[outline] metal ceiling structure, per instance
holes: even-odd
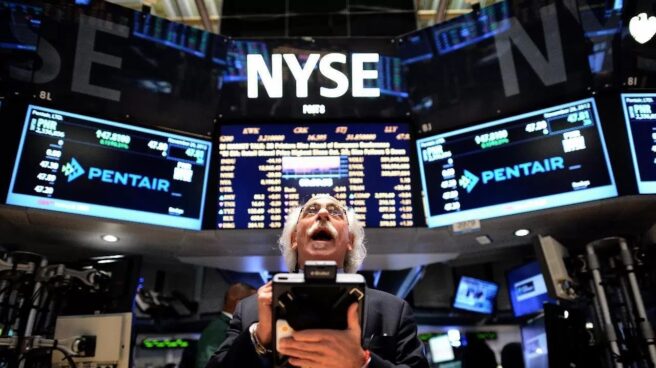
[[[143,10],[145,6],[149,7],[151,14],[177,22],[211,31],[216,33],[220,28],[220,21],[226,17],[222,17],[222,10],[223,0],[107,0],[115,4],[137,10]],[[417,29],[428,27],[467,13],[472,12],[472,6],[478,6],[485,7],[501,0],[484,0],[480,1],[474,0],[415,0],[415,6]],[[388,13],[390,9],[377,8],[371,11],[378,11],[382,14]],[[269,17],[273,14],[262,14],[261,17]],[[257,17],[257,14],[249,14],[248,17]]]

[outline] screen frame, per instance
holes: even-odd
[[[622,108],[624,123],[626,128],[626,132],[628,136],[629,148],[634,171],[635,181],[637,188],[638,194],[645,195],[652,194],[656,194],[656,181],[647,181],[641,180],[641,174],[638,162],[632,127],[628,116],[627,105],[624,98],[633,97],[652,97],[656,100],[656,92],[646,93],[642,93],[620,93],[620,103]]]
[[[434,228],[453,225],[464,221],[494,219],[574,205],[617,197],[619,195],[617,184],[606,141],[595,97],[591,96],[562,102],[545,107],[533,109],[531,111],[512,115],[497,119],[472,124],[461,128],[434,132],[415,139],[415,148],[419,170],[422,195],[421,199],[427,227]],[[424,170],[424,164],[420,157],[420,143],[437,138],[447,138],[453,136],[487,129],[560,108],[590,102],[596,118],[597,131],[603,152],[606,165],[610,179],[611,184],[586,190],[593,191],[586,193],[585,199],[580,199],[581,194],[576,191],[548,195],[489,205],[455,212],[430,215],[430,209],[427,191],[424,191],[427,187]],[[517,209],[509,211],[501,210],[505,206],[534,200],[547,199],[558,200],[553,203],[533,209]],[[504,211],[500,215],[498,211]]]
[[[500,285],[495,282],[474,277],[465,275],[459,275],[458,281],[455,285],[454,293],[451,299],[450,307],[456,310],[468,313],[468,314],[489,316],[493,315],[497,312],[498,304],[498,298],[500,290]],[[455,306],[458,294],[458,290],[460,286],[463,281],[463,278],[466,278],[495,285],[497,289],[492,303],[492,307],[490,312],[482,312],[463,308]]]
[[[89,115],[77,112],[76,110],[31,100],[27,102],[19,109],[23,125],[20,130],[20,136],[15,154],[15,158],[3,203],[6,205],[55,212],[135,223],[181,229],[199,231],[203,229],[203,223],[207,193],[207,185],[209,178],[209,170],[211,163],[211,153],[213,149],[213,142],[208,138],[164,128],[122,122]],[[43,197],[17,193],[13,192],[17,173],[19,168],[27,135],[27,129],[29,125],[29,115],[34,108],[55,113],[64,113],[69,116],[91,122],[148,134],[194,141],[208,144],[208,160],[205,166],[205,173],[200,201],[199,216],[195,218],[188,218],[181,222],[186,224],[174,225],[170,222],[176,222],[174,217],[170,215],[152,213],[147,211],[135,210],[103,205],[89,204],[95,207],[95,212],[99,210],[110,213],[109,215],[71,211],[57,210],[50,207],[26,204],[20,203]],[[59,201],[74,204],[88,204],[90,203],[73,201],[59,199]],[[126,218],[130,217],[135,218],[145,219],[148,221],[139,221]],[[14,115],[9,118],[19,118]],[[9,203],[14,200],[19,203]]]
[[[206,191],[212,195],[214,202],[207,208],[214,208],[214,213],[205,217],[214,220],[212,224],[206,223],[207,228],[219,231],[248,231],[254,229],[237,228],[218,228],[218,197],[219,169],[222,161],[219,152],[219,141],[221,134],[221,130],[224,125],[246,125],[250,124],[259,125],[295,124],[297,125],[306,124],[310,126],[320,124],[338,124],[342,121],[346,124],[355,123],[360,124],[364,123],[375,124],[407,124],[410,137],[409,141],[408,154],[410,166],[410,170],[413,216],[413,227],[386,227],[364,226],[369,229],[411,229],[425,226],[424,208],[421,204],[421,188],[419,172],[417,165],[417,152],[414,145],[416,141],[415,123],[406,117],[397,119],[387,118],[374,119],[370,118],[313,118],[309,120],[301,120],[290,118],[272,117],[268,119],[249,118],[241,119],[230,118],[218,120],[215,124],[212,136],[213,147],[212,174],[212,187]],[[281,231],[284,226],[284,220],[281,228],[264,228],[268,230]]]

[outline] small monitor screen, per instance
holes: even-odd
[[[550,368],[549,361],[547,339],[544,317],[540,317],[530,321],[525,325],[521,326],[522,343],[525,366],[527,368]]]
[[[325,193],[332,195],[353,209],[359,218],[369,227],[411,227],[414,223],[412,198],[409,126],[405,123],[313,123],[309,124],[224,125],[220,127],[219,150],[220,157],[218,199],[217,228],[247,229],[252,228],[281,228],[288,210],[301,204],[315,194]]]
[[[2,0],[0,3],[0,49],[16,49],[21,50],[36,51],[37,47],[39,29],[41,24],[42,10],[40,7],[30,5],[19,2],[6,1]]]
[[[7,204],[57,211],[197,230],[201,228],[206,182],[211,145],[208,141],[151,129],[142,128],[58,110],[31,105],[27,109],[24,126],[7,198]]]
[[[652,194],[656,193],[656,93],[648,94],[622,94],[621,96],[631,149],[631,152],[637,180],[639,193],[644,194]]]
[[[464,276],[460,278],[453,304],[454,309],[455,308],[477,313],[490,314],[493,312],[497,294],[498,292],[498,285],[494,283]]]
[[[594,99],[586,99],[417,140],[418,154],[428,227],[444,226],[464,221],[491,218],[589,201],[616,196],[617,191],[611,169]]]
[[[515,317],[518,317],[539,312],[543,310],[543,302],[554,302],[548,295],[545,281],[540,269],[539,263],[535,261],[509,271],[507,275],[508,287],[510,299]]]
[[[441,335],[432,337],[428,340],[430,351],[431,359],[433,363],[440,363],[454,360],[455,358],[454,351],[449,339],[449,336],[445,334],[446,335]]]

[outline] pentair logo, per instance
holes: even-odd
[[[646,13],[641,13],[631,19],[629,23],[629,31],[633,38],[640,44],[644,44],[651,40],[656,33],[656,17],[652,16],[648,17]]]
[[[479,177],[469,171],[465,169],[463,174],[461,178],[459,180],[459,185],[463,188],[467,190],[467,193],[470,193],[479,181]]]
[[[71,161],[62,167],[62,171],[67,178],[69,183],[72,181],[85,174],[85,170],[78,162],[75,158],[71,158]]]

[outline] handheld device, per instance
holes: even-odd
[[[364,315],[365,283],[364,276],[357,274],[337,273],[337,267],[335,261],[309,261],[305,263],[304,273],[284,273],[275,275],[273,281],[273,350],[275,367],[286,367],[288,358],[277,351],[278,342],[283,338],[291,336],[295,331],[310,329],[335,329],[342,330],[347,328],[347,310],[351,304],[358,303],[361,322]]]

